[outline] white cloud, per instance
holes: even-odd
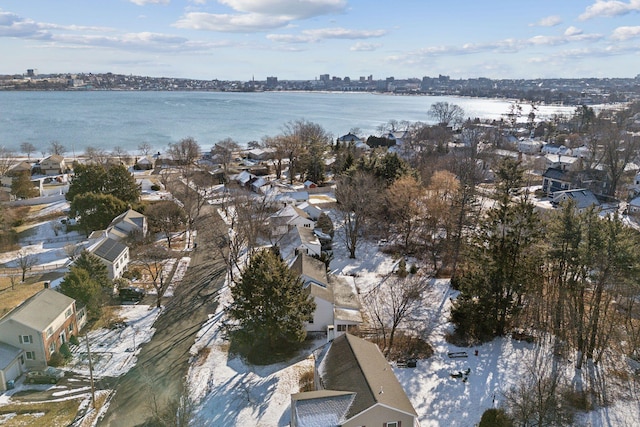
[[[303,30],[299,35],[279,34],[271,34],[267,35],[267,38],[272,41],[286,43],[299,43],[316,42],[327,39],[364,39],[381,37],[388,33],[386,30],[357,30],[341,28],[323,28],[325,29]]]
[[[611,38],[615,40],[621,41],[626,40],[631,38],[640,37],[640,26],[623,26],[615,29],[612,34]]]
[[[640,0],[631,0],[627,3],[619,0],[595,0],[597,2],[587,7],[587,8],[579,17],[580,20],[586,20],[598,17],[610,17],[624,15],[634,12],[640,12]]]
[[[352,51],[374,51],[381,47],[383,45],[379,44],[359,42],[353,45],[350,49]]]
[[[221,32],[261,32],[284,27],[296,20],[308,19],[319,16],[344,12],[346,6],[346,0],[218,0],[238,13],[222,14],[216,14],[201,12],[189,12],[172,25],[177,28],[203,30]]]
[[[130,2],[140,6],[143,6],[149,4],[169,4],[171,0],[129,0]]]
[[[226,5],[239,12],[246,13],[253,13],[274,16],[287,16],[293,19],[307,19],[316,16],[339,13],[343,12],[346,8],[347,4],[346,0],[219,0],[219,2]]]
[[[537,22],[533,24],[530,24],[530,26],[553,27],[558,25],[562,23],[562,20],[560,16],[556,15],[551,15],[553,16],[548,16],[541,19]]]
[[[192,12],[185,15],[173,25],[175,28],[202,30],[220,32],[257,32],[266,31],[285,26],[290,22],[290,18],[286,17],[276,17],[254,13],[238,15],[222,14],[213,14],[201,12]]]
[[[579,35],[583,34],[583,31],[573,26],[571,26],[567,28],[564,33],[565,36],[570,37]]]

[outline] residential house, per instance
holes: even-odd
[[[42,174],[47,175],[57,175],[62,174],[66,172],[67,168],[64,157],[59,155],[54,154],[40,161],[40,169]]]
[[[144,156],[142,157],[136,161],[135,165],[135,169],[140,170],[149,170],[153,169],[155,164],[155,160],[152,158],[147,157],[149,156]]]
[[[128,209],[128,210],[115,218],[112,221],[107,228],[107,236],[115,240],[124,240],[133,237],[140,239],[144,238],[147,234],[148,230],[148,222],[146,216],[132,209]]]
[[[542,147],[541,152],[546,155],[547,154],[553,154],[558,155],[569,156],[572,154],[570,149],[563,145],[551,143],[547,143]]]
[[[13,381],[19,377],[25,370],[25,355],[23,349],[1,342],[0,343],[0,392],[7,390],[7,385],[9,381]]]
[[[362,322],[361,307],[355,289],[344,277],[327,274],[325,263],[301,252],[295,259],[291,266],[291,270],[297,273],[302,279],[304,288],[314,299],[316,306],[311,322],[306,323],[305,327],[308,332],[325,332],[330,339],[356,329]]]
[[[555,168],[549,168],[542,174],[543,180],[542,189],[544,193],[550,196],[555,192],[560,191],[567,190],[573,188],[571,180],[568,173],[563,170]]]
[[[305,212],[313,221],[317,221],[320,215],[323,211],[318,207],[308,202],[303,202],[297,206],[297,208]]]
[[[41,368],[46,367],[51,355],[59,350],[61,345],[68,341],[72,335],[77,336],[80,326],[76,311],[75,300],[51,289],[45,288],[5,315],[0,321],[0,342],[24,350],[25,364],[26,368]]]
[[[330,426],[354,427],[359,426],[402,427],[419,427],[417,414],[401,385],[395,376],[391,367],[375,344],[345,333],[329,343],[317,353],[314,374],[316,391],[293,394],[291,406],[291,427]]]
[[[272,236],[281,236],[289,232],[293,227],[300,227],[313,229],[315,225],[315,221],[310,216],[307,212],[293,205],[287,205],[269,217],[269,222]]]
[[[248,159],[258,161],[263,161],[273,159],[275,155],[275,150],[270,148],[255,148],[245,152]]]
[[[337,138],[337,142],[343,144],[354,146],[357,144],[364,142],[359,137],[354,134],[350,132],[347,134]]]
[[[103,238],[89,248],[89,251],[98,257],[107,267],[108,275],[109,279],[119,278],[126,269],[129,262],[129,247],[117,240],[110,237]]]
[[[275,197],[275,202],[283,206],[292,205],[298,205],[301,203],[309,201],[309,193],[306,191],[290,191],[286,192],[282,192]]]
[[[533,154],[540,153],[542,146],[542,142],[537,140],[531,139],[521,139],[523,140],[518,140],[517,144],[517,148],[518,152],[525,154]]]
[[[311,256],[315,255],[319,256],[321,253],[321,244],[313,229],[301,227],[294,227],[277,242],[282,259],[286,261],[292,261],[298,254],[303,253]]]
[[[600,207],[600,202],[590,190],[586,189],[573,189],[571,190],[559,191],[553,194],[552,204],[555,206],[559,206],[570,200],[575,204],[575,208],[579,213],[592,206]]]
[[[306,180],[303,184],[304,188],[308,190],[309,189],[314,189],[318,187],[318,185],[314,182],[310,180]]]
[[[545,157],[546,168],[550,168],[559,169],[565,171],[571,171],[575,170],[580,164],[579,159],[576,157],[569,156],[557,154],[546,154]]]

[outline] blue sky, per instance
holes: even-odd
[[[449,75],[453,78],[489,77],[502,78],[634,77],[640,73],[640,0],[397,0],[393,1],[361,0],[1,0],[0,5],[0,74],[24,73],[27,68],[36,68],[40,74],[64,72],[101,72],[208,79],[264,80],[269,75],[282,79],[315,79],[321,74],[354,78],[371,75],[376,79]]]

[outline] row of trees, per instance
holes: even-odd
[[[480,221],[465,251],[465,260],[454,282],[461,292],[454,305],[452,319],[459,333],[469,339],[486,340],[508,333],[512,328],[524,326],[553,334],[558,351],[569,348],[576,351],[576,367],[581,368],[585,359],[600,360],[605,350],[622,336],[638,337],[638,325],[632,316],[640,286],[637,280],[640,264],[635,253],[640,242],[637,232],[623,224],[616,212],[603,217],[593,208],[580,212],[572,202],[545,218],[536,212],[526,193],[520,193],[522,186],[522,170],[514,160],[504,160],[498,169],[497,202]],[[638,340],[634,339],[627,352],[634,350]]]

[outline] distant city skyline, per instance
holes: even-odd
[[[116,0],[89,3],[81,0],[44,1],[4,0],[0,8],[0,51],[3,57],[0,74],[18,74],[34,68],[40,73],[115,73],[201,79],[242,80],[265,80],[269,76],[285,79],[316,79],[323,74],[354,79],[371,75],[376,79],[448,75],[452,78],[486,77],[494,79],[529,78],[635,77],[640,71],[640,0],[539,0],[535,2],[496,0],[482,2],[457,0],[442,2],[413,0],[385,1],[351,0]]]

